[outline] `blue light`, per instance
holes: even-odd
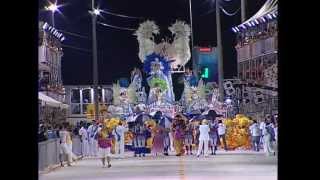
[[[272,19],[272,16],[269,14],[267,15],[269,19]]]
[[[276,17],[275,13],[274,12],[272,15],[275,19]]]
[[[259,22],[259,21],[256,19],[255,21],[258,26]]]
[[[266,21],[264,17],[261,18],[263,22],[267,22]]]
[[[249,22],[248,21],[248,26],[251,27],[252,27],[251,23]]]
[[[234,28],[239,32],[241,30],[237,27]]]
[[[242,28],[245,29],[246,29],[246,26],[245,25],[241,25]]]

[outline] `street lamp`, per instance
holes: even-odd
[[[93,57],[93,79],[94,97],[95,115],[95,120],[98,121],[99,119],[99,107],[98,90],[98,68],[97,51],[97,47],[96,30],[97,16],[100,15],[100,10],[95,8],[94,4],[94,0],[92,0],[92,9],[91,13],[92,17],[92,39]]]
[[[58,10],[57,2],[53,3],[52,2],[49,6],[45,7],[46,10],[51,11],[51,13],[52,17],[51,15],[52,26],[55,27],[54,16],[55,11],[59,11]]]
[[[221,28],[220,13],[220,9],[219,0],[216,0],[216,22],[217,36],[217,40],[218,58],[218,74],[219,92],[219,100],[222,102],[224,99],[224,93],[223,82],[224,78],[223,65],[223,49],[222,45]]]

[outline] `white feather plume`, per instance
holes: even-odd
[[[174,36],[174,40],[172,44],[176,52],[175,59],[176,59],[175,64],[185,65],[189,60],[191,56],[191,54],[189,44],[191,32],[190,26],[183,21],[179,21],[177,20],[169,29]]]
[[[159,34],[159,27],[154,23],[156,22],[148,20],[140,24],[139,28],[137,30],[134,34],[137,38],[139,45],[139,57],[142,62],[144,61],[146,56],[154,52],[155,44],[154,39],[154,35]]]

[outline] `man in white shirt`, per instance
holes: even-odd
[[[256,120],[253,120],[253,123],[249,128],[251,134],[253,147],[254,151],[257,151],[258,152],[260,148],[259,149],[260,139],[260,130],[259,125],[258,125]]]
[[[218,133],[220,141],[222,140],[220,139],[222,139],[225,151],[227,151],[226,137],[225,136],[226,131],[226,127],[222,122],[222,120],[219,120],[218,127]]]
[[[114,135],[116,140],[115,147],[115,154],[116,154],[121,158],[125,157],[124,156],[124,142],[125,132],[129,131],[128,130],[128,128],[123,126],[122,122],[119,122],[119,125],[114,129],[113,134]]]
[[[87,131],[89,136],[89,146],[90,156],[95,156],[95,158],[98,154],[98,145],[97,138],[98,128],[99,128],[95,120],[93,120],[93,124],[89,126]]]
[[[68,147],[67,143],[67,139],[68,133],[66,129],[66,124],[62,125],[61,125],[59,129],[61,130],[59,130],[60,144],[60,150],[59,157],[62,168],[63,166],[64,155],[68,156],[67,157],[67,162],[68,166],[71,166],[72,158],[70,150]]]
[[[86,128],[86,124],[84,121],[82,124],[81,122],[81,127],[79,131],[79,135],[81,136],[81,142],[82,156],[84,157],[89,156],[89,148],[88,133]]]
[[[208,156],[208,152],[209,136],[209,132],[210,128],[209,127],[208,122],[205,118],[202,122],[202,125],[199,126],[200,135],[199,136],[199,145],[197,155],[198,158],[200,155],[202,150],[204,150],[204,156],[206,157]],[[203,147],[204,145],[204,149]]]

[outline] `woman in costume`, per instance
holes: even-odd
[[[192,151],[193,135],[193,127],[192,123],[188,123],[186,126],[184,141],[185,139],[185,146],[187,153],[185,154],[189,155],[189,152],[191,156],[192,155]]]
[[[183,150],[184,145],[184,141],[183,143],[184,137],[184,132],[186,127],[185,124],[185,120],[182,115],[179,114],[175,116],[172,126],[172,129],[174,137],[174,145],[176,153],[176,156],[180,156],[184,154],[184,148]]]
[[[102,161],[103,168],[106,167],[105,161],[107,159],[108,166],[107,167],[110,168],[111,166],[110,159],[111,161],[110,155],[111,155],[112,137],[113,139],[112,131],[108,129],[104,124],[102,128],[98,133],[98,140],[99,154]]]
[[[151,151],[154,156],[157,156],[158,154],[162,154],[164,149],[164,137],[165,131],[164,133],[164,129],[165,128],[161,127],[158,123],[155,128],[153,130],[154,137],[153,139],[153,143]]]

